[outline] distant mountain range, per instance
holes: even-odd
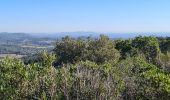
[[[115,39],[120,38],[126,38],[124,39],[129,38],[133,38],[140,35],[143,36],[149,36],[164,37],[170,37],[170,33],[105,33],[89,32],[62,32],[58,33],[46,33],[32,34],[33,36],[40,37],[56,38],[60,38],[65,36],[69,36],[77,38],[78,37],[87,37],[89,36],[94,38],[98,37],[102,34],[110,37],[111,38]]]
[[[0,33],[0,40],[4,39],[7,40],[18,40],[33,39],[38,39],[45,38],[54,39],[58,39],[66,36],[70,36],[75,38],[80,37],[89,37],[89,36],[93,38],[96,38],[100,36],[100,34],[104,34],[104,35],[108,36],[113,39],[122,38],[133,38],[140,35],[143,36],[149,36],[164,37],[170,37],[170,33],[105,33],[89,32],[68,32],[52,33],[10,33],[2,32],[4,33]]]
[[[52,44],[50,43],[55,41],[55,39],[45,36],[40,35],[42,34],[37,35],[26,33],[10,33],[2,32],[4,33],[0,33],[0,45],[5,44],[6,46],[6,44],[10,45],[8,44],[13,45],[19,45],[28,44],[41,45],[45,45]]]

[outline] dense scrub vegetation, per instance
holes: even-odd
[[[42,100],[46,99],[67,100],[168,100],[170,97],[170,52],[169,46],[170,42],[169,38],[144,37],[140,36],[133,39],[123,40],[112,40],[105,36],[101,35],[99,39],[75,39],[67,36],[60,41],[57,41],[53,52],[43,52],[38,54],[31,57],[25,58],[21,60],[13,58],[5,58],[0,61],[0,99],[38,99]]]

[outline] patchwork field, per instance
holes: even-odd
[[[21,58],[25,56],[26,55],[22,55],[12,54],[0,54],[0,58],[10,57],[15,58]]]

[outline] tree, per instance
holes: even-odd
[[[169,93],[170,93],[169,89],[170,85],[170,80],[169,76],[156,66],[145,61],[146,60],[140,57],[132,57],[134,58],[129,58],[125,60],[118,63],[117,67],[120,68],[121,71],[122,69],[123,79],[125,83],[125,89],[123,93],[124,100],[125,99],[129,99],[133,100],[140,99],[148,99],[157,100],[157,99],[161,100],[165,100],[169,98],[170,97]]]
[[[117,62],[119,60],[120,56],[120,55],[119,51],[115,49],[114,42],[107,37],[108,36],[101,35],[100,38],[93,41],[91,41],[89,42],[88,53],[88,60],[95,62],[99,64],[101,64],[107,62]]]
[[[166,53],[170,51],[170,39],[168,38],[158,38],[159,40],[160,48],[163,53]]]
[[[132,40],[130,39],[128,40],[117,40],[116,43],[116,47],[115,48],[120,51],[121,55],[121,58],[124,59],[128,57],[131,57],[137,54],[137,49],[133,47],[132,46]]]
[[[132,45],[134,48],[138,48],[139,52],[144,54],[146,58],[149,63],[156,63],[156,61],[159,57],[160,51],[159,47],[159,43],[157,39],[158,38],[153,37],[149,36],[151,37],[144,37],[138,36],[140,37],[136,37],[133,41],[132,39]]]
[[[99,39],[93,40],[84,40],[84,41],[80,39],[81,40],[71,38],[67,36],[68,37],[63,38],[62,41],[56,43],[56,46],[54,50],[55,54],[59,56],[59,60],[57,65],[60,65],[62,63],[75,63],[82,60],[85,61],[87,60],[94,61],[94,62],[102,64],[102,63],[110,61],[117,62],[119,59],[120,55],[119,51],[115,49],[113,41],[108,38],[108,37],[101,35]]]
[[[86,43],[82,40],[76,40],[67,36],[63,38],[62,41],[57,42],[54,50],[55,54],[59,56],[59,59],[57,63],[59,63],[56,65],[63,63],[74,63],[81,60],[82,58],[83,60],[83,55],[86,49]]]
[[[163,72],[170,73],[170,52],[166,52],[168,53],[161,53],[160,55],[160,59],[158,61],[158,65],[161,66],[159,67],[165,71]]]

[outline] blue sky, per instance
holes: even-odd
[[[0,0],[0,32],[31,32],[35,33],[42,32],[65,32],[82,31],[105,32],[170,32],[170,0]]]

